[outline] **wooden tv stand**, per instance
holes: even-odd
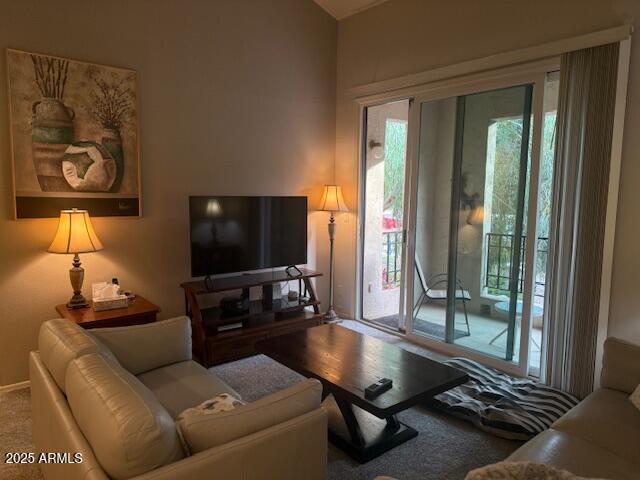
[[[194,358],[206,367],[257,354],[254,344],[258,341],[279,335],[305,329],[322,323],[318,299],[311,278],[321,276],[322,273],[306,269],[300,269],[300,274],[294,271],[289,274],[284,270],[239,275],[213,279],[207,288],[204,281],[183,282],[180,286],[184,289],[186,314],[191,318],[192,328],[192,346]],[[250,287],[262,287],[262,299],[250,301],[248,311],[235,314],[225,313],[219,306],[209,307],[201,307],[201,296],[241,289],[248,296]],[[281,299],[271,301],[274,284],[299,280],[303,282],[307,290],[307,300],[289,301],[285,296]]]

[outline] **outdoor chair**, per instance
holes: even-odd
[[[422,290],[417,302],[414,307],[413,316],[415,318],[425,300],[440,301],[447,301],[447,297],[448,275],[443,273],[435,275],[426,280],[419,261],[416,254],[415,261],[415,265],[421,289]],[[469,291],[465,290],[460,279],[456,278],[456,285],[455,300],[462,302],[467,333],[466,337],[470,335],[470,328],[466,306],[466,302],[472,300]]]

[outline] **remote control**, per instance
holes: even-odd
[[[365,398],[370,399],[374,398],[392,387],[392,380],[387,378],[382,378],[377,382],[365,388]]]

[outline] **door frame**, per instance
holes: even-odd
[[[405,96],[368,104],[364,103],[359,106],[359,150],[358,173],[358,213],[357,236],[357,250],[356,301],[355,318],[359,320],[369,322],[386,329],[391,329],[376,322],[363,317],[363,309],[364,291],[363,287],[364,271],[364,264],[363,260],[365,243],[366,211],[366,166],[368,122],[367,113],[368,108],[401,101],[408,101],[409,110],[413,99]],[[404,325],[405,297],[405,275],[407,231],[406,227],[407,213],[405,208],[403,212],[403,223],[402,250],[400,262],[401,274],[398,313],[398,325]],[[407,141],[405,157],[404,202],[406,208],[408,174],[409,146],[409,134],[410,122],[407,118]]]
[[[528,217],[528,226],[537,224],[537,205],[531,203],[537,200],[539,162],[545,77],[547,72],[559,70],[561,57],[555,56],[540,60],[433,82],[426,84],[356,98],[359,130],[358,189],[359,206],[358,210],[356,276],[356,318],[362,320],[362,259],[364,243],[364,167],[366,163],[366,155],[364,135],[366,131],[366,108],[394,101],[409,99],[409,114],[405,174],[405,190],[403,260],[402,266],[399,322],[404,325],[407,339],[437,351],[450,355],[463,355],[507,372],[526,377],[528,369],[530,326],[530,312],[532,303],[533,277],[532,272],[525,276],[519,357],[516,364],[485,355],[455,344],[447,344],[413,332],[413,319],[411,313],[414,297],[414,283],[413,260],[415,253],[415,214],[417,207],[417,175],[420,120],[420,103],[525,84],[533,84],[532,112],[534,116],[532,135],[531,168]],[[536,244],[529,237],[536,238],[536,230],[528,227],[526,261],[531,261],[531,246]]]
[[[527,237],[525,253],[525,269],[523,300],[523,310],[520,320],[519,356],[515,362],[511,362],[484,354],[453,343],[446,343],[415,332],[413,328],[413,319],[408,310],[404,312],[408,339],[450,355],[462,355],[519,376],[527,376],[529,369],[531,309],[533,303],[534,269],[526,266],[535,264],[537,228],[529,228],[537,223],[537,195],[539,184],[539,170],[543,115],[543,104],[546,73],[559,68],[559,61],[538,66],[529,71],[494,79],[479,80],[457,87],[430,92],[415,97],[410,107],[410,123],[413,127],[411,167],[412,171],[412,184],[407,194],[414,204],[408,207],[410,217],[407,226],[409,243],[407,247],[407,257],[412,259],[415,254],[415,240],[417,205],[417,172],[419,157],[420,108],[421,103],[529,84],[533,85],[532,107],[533,123],[531,131],[532,144],[527,226]],[[408,288],[406,292],[406,305],[414,305],[414,269],[405,264]]]

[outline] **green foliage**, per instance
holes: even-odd
[[[544,120],[544,129],[542,151],[542,156],[540,168],[540,185],[538,197],[538,205],[539,211],[538,215],[539,231],[539,236],[544,237],[548,237],[550,224],[553,186],[553,172],[555,139],[556,117],[556,112],[551,113],[547,113]]]
[[[491,224],[491,233],[510,234],[514,232],[518,192],[518,188],[520,169],[520,152],[522,137],[522,119],[506,119],[495,122],[496,133],[495,154],[493,178],[493,188],[491,192],[485,192],[492,195]]]
[[[514,233],[520,168],[520,150],[522,138],[522,119],[506,119],[496,122],[496,145],[492,195],[491,232],[509,234]],[[554,145],[555,113],[550,113],[545,116],[541,163],[540,168],[540,182],[538,194],[538,220],[540,236],[548,236],[551,210]],[[529,158],[530,164],[531,146],[530,141]]]
[[[401,221],[403,217],[403,202],[407,136],[407,122],[399,120],[387,119],[386,123],[384,149],[384,210],[391,209],[393,218]]]
[[[490,233],[512,235],[515,231],[515,226],[520,166],[520,150],[522,138],[522,119],[504,119],[496,122],[496,144],[492,192],[485,192],[492,196],[492,204],[490,226]],[[538,237],[548,237],[550,224],[553,184],[553,169],[556,113],[545,114],[540,169],[540,180],[538,194]],[[488,268],[491,275],[508,275],[510,270],[511,247],[505,249],[491,248]],[[538,252],[536,266],[536,281],[545,284],[548,241],[538,240]],[[523,235],[526,234],[526,224],[529,188],[529,180],[527,176]],[[508,285],[494,285],[498,290],[490,289],[490,293],[497,293],[508,289]],[[530,138],[528,169],[530,169],[531,151],[531,135]],[[500,272],[497,271],[500,263]]]

